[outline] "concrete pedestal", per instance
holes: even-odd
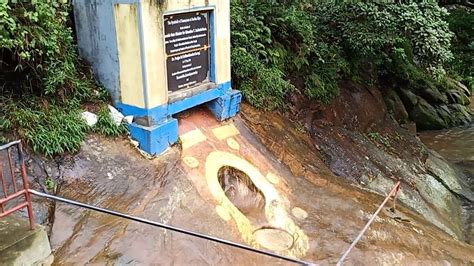
[[[44,227],[38,225],[35,230],[31,230],[28,222],[10,216],[0,220],[0,265],[51,265],[53,261],[53,257],[50,246],[47,234]]]
[[[135,139],[139,141],[140,145],[139,148],[149,154],[154,155],[162,153],[169,147],[178,141],[178,120],[172,118],[165,121],[160,124],[155,126],[149,127],[142,126],[135,123],[129,126],[131,136]]]
[[[236,90],[229,90],[222,96],[208,103],[207,106],[213,113],[219,121],[223,121],[235,116],[239,113],[242,96],[241,92]]]
[[[119,106],[119,109],[125,116],[132,115],[140,117],[137,121],[129,126],[131,137],[140,143],[140,149],[152,155],[158,155],[164,152],[169,147],[178,141],[178,121],[173,117],[179,113],[197,106],[206,104],[218,121],[223,121],[236,116],[239,112],[242,99],[242,95],[240,91],[232,89],[230,83],[219,86],[209,89],[188,97],[184,97],[169,104],[157,107],[149,110],[134,108],[124,105]]]

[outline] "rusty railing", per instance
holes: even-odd
[[[29,192],[29,187],[24,155],[22,149],[21,141],[15,141],[2,146],[0,146],[0,219],[20,210],[26,208],[28,215],[31,228],[34,229],[35,225],[32,206],[31,196]],[[19,189],[15,173],[19,170],[22,180],[22,185]],[[16,163],[11,151],[16,149],[18,157]]]

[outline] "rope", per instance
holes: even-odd
[[[370,226],[386,204],[389,200],[392,195],[395,195],[394,202],[394,208],[395,206],[395,200],[399,190],[400,189],[401,181],[398,181],[395,186],[390,192],[383,202],[377,210],[372,216],[371,218],[347,250],[340,259],[337,264],[337,266],[342,266],[345,260],[352,250],[361,239]]]
[[[240,249],[263,255],[271,257],[293,263],[301,265],[315,265],[311,263],[270,252],[256,249],[245,245],[222,239],[183,229],[149,220],[142,218],[129,215],[121,213],[111,210],[94,206],[87,204],[43,193],[30,189],[29,192],[34,195],[56,201],[80,207],[115,216],[122,218],[168,230],[203,239]]]

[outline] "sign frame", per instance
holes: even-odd
[[[215,12],[215,8],[204,7],[202,8],[196,8],[166,12],[162,16],[163,26],[162,30],[163,34],[163,52],[166,59],[164,63],[164,69],[166,73],[165,87],[168,94],[175,95],[182,94],[182,92],[198,90],[208,90],[204,88],[212,88],[211,84],[215,84],[215,38],[215,27],[214,22]],[[206,51],[208,55],[207,68],[207,76],[204,80],[190,86],[183,88],[175,90],[170,90],[170,85],[168,69],[169,64],[168,59],[171,55],[167,55],[166,34],[166,27],[165,25],[167,17],[175,15],[191,14],[193,13],[206,13],[207,21],[207,25],[208,43]]]

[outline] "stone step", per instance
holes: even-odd
[[[0,219],[0,265],[44,265],[48,266],[52,264],[53,258],[48,237],[45,228],[39,225],[36,226],[35,230],[31,230],[29,224],[26,220],[22,220],[13,216],[11,216]]]

